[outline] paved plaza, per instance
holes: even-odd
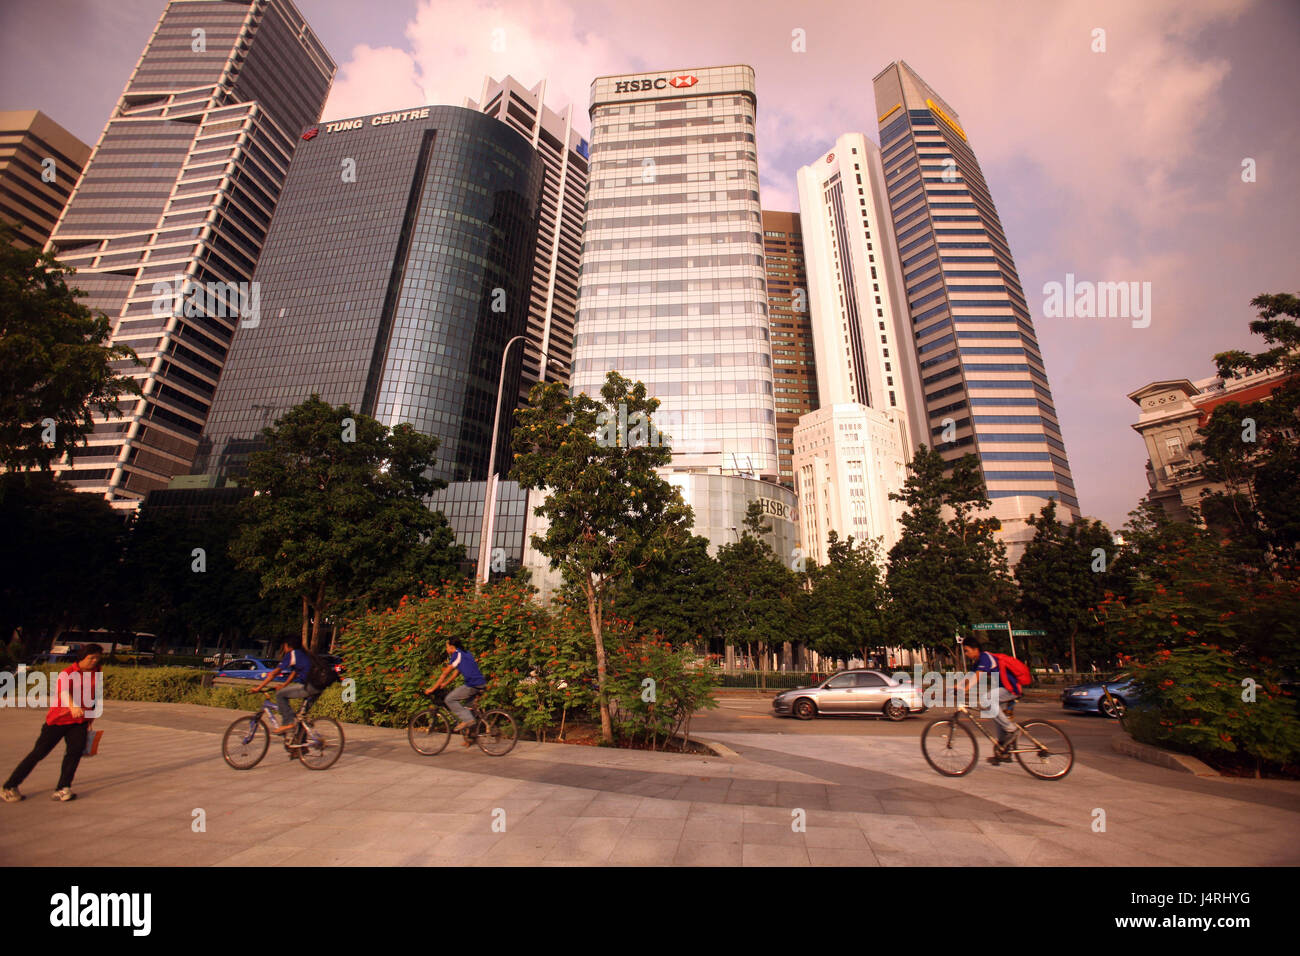
[[[508,757],[493,758],[454,743],[439,757],[421,757],[410,750],[404,731],[346,725],[346,751],[333,769],[315,773],[288,759],[277,741],[256,769],[238,773],[221,760],[220,739],[236,711],[186,705],[108,701],[97,728],[106,731],[100,754],[81,763],[70,804],[51,802],[62,745],[24,783],[25,802],[0,805],[0,865],[50,865],[638,865],[801,866],[814,865],[1300,865],[1300,785],[1280,781],[1205,780],[1117,757],[1090,765],[1084,754],[1064,781],[1038,781],[1014,765],[979,765],[967,778],[944,779],[925,764],[917,742],[923,721],[909,721],[913,736],[872,736],[846,724],[843,734],[713,733],[734,755],[700,757],[521,741]],[[7,773],[34,743],[44,711],[0,709],[0,771]]]

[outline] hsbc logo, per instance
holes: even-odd
[[[693,75],[677,75],[670,80],[663,77],[652,79],[624,81],[619,81],[615,83],[614,93],[622,93],[655,90],[661,90],[671,86],[678,89],[691,87],[698,82],[698,78]]]
[[[834,153],[830,153],[826,158],[826,162],[829,164],[834,161]]]
[[[302,134],[301,140],[308,141],[316,137],[319,133],[319,127],[314,126],[306,131]]]

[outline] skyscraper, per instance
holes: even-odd
[[[913,448],[923,440],[914,412],[920,391],[913,353],[912,333],[903,304],[902,284],[878,147],[859,132],[840,135],[833,148],[797,172],[808,281],[810,321],[818,366],[819,413],[803,417],[794,433],[794,460],[800,498],[804,548],[816,561],[822,561],[828,532],[864,539],[881,537],[887,549],[898,539],[900,506],[888,496],[902,490]]]
[[[589,145],[572,127],[573,105],[558,114],[545,105],[546,80],[529,90],[509,75],[499,82],[486,77],[479,102],[467,100],[466,107],[480,110],[513,128],[526,138],[542,157],[545,177],[540,211],[527,331],[530,348],[524,350],[520,397],[525,400],[532,385],[540,381],[568,381],[572,360],[585,199],[587,189]]]
[[[203,472],[238,474],[265,426],[316,391],[330,404],[347,404],[391,427],[406,421],[441,440],[436,476],[453,481],[485,478],[503,345],[525,331],[532,273],[533,238],[541,189],[541,161],[523,137],[481,112],[439,105],[321,123],[304,133],[255,276],[261,290],[261,323],[242,329],[229,355],[204,436]],[[518,380],[520,355],[516,346],[506,380]]]
[[[314,392],[333,405],[346,404],[390,427],[406,422],[440,441],[434,475],[452,483],[474,482],[476,488],[453,487],[435,498],[467,547],[476,549],[504,345],[527,328],[543,170],[542,159],[523,136],[492,117],[468,108],[433,106],[322,123],[304,132],[255,276],[261,290],[261,323],[242,329],[231,350],[204,434],[195,472],[237,476],[260,441],[261,430]],[[514,523],[522,550],[523,497],[506,490],[502,509]],[[506,382],[518,382],[521,352],[516,344],[507,367]],[[496,460],[507,463],[508,434],[503,430]],[[516,389],[507,384],[505,409]]]
[[[166,6],[51,237],[50,246],[78,271],[77,285],[88,293],[87,304],[107,313],[113,322],[113,343],[133,346],[145,365],[119,367],[140,380],[145,397],[119,402],[123,417],[96,416],[89,446],[72,467],[55,468],[76,489],[102,494],[117,508],[134,509],[147,493],[188,472],[237,325],[257,322],[257,288],[249,286],[299,133],[318,119],[336,67],[291,0],[172,0]]]
[[[38,110],[0,112],[0,219],[14,227],[16,245],[43,249],[90,155],[90,147]]]
[[[597,396],[610,369],[646,384],[648,393],[662,401],[654,423],[668,435],[673,457],[664,473],[695,511],[696,530],[716,545],[734,540],[749,501],[759,500],[774,521],[773,547],[784,556],[795,540],[793,493],[779,485],[772,367],[755,135],[756,100],[753,69],[742,65],[599,77],[592,83],[592,169],[588,192],[572,385],[574,392]]]
[[[949,461],[969,452],[976,453],[1013,562],[1033,531],[1024,523],[1050,496],[1059,499],[1062,513],[1079,516],[1079,507],[1040,349],[1012,255],[983,174],[956,112],[903,61],[889,65],[874,80],[883,163],[924,398],[925,433]]]
[[[808,301],[808,284],[799,214],[765,210],[762,214],[769,316],[772,343],[774,399],[776,413],[779,483],[794,489],[793,452],[793,433],[800,416],[818,408],[816,366]]]
[[[645,382],[650,393],[661,399],[660,422],[672,438],[673,468],[745,473],[772,479],[777,475],[775,418],[754,129],[756,103],[752,69],[744,65],[597,78],[592,85],[592,175],[588,193],[573,388],[597,395],[610,369]]]

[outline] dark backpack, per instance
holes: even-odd
[[[330,663],[313,653],[307,651],[311,664],[307,678],[307,683],[319,691],[323,691],[340,679],[338,673]]]

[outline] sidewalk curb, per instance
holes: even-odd
[[[1219,773],[1203,762],[1192,756],[1170,752],[1153,746],[1139,743],[1127,737],[1112,737],[1111,746],[1114,751],[1148,763],[1164,767],[1175,771],[1193,774],[1200,777],[1221,777]]]
[[[740,759],[740,755],[726,746],[717,742],[694,736],[691,737],[692,742],[701,744],[707,748],[716,756],[729,759]]]

